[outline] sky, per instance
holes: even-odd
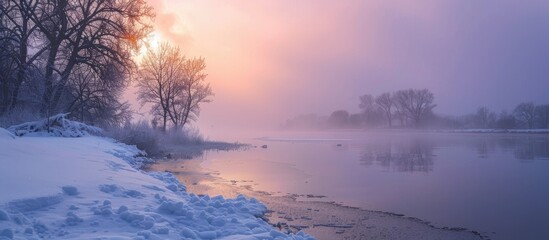
[[[258,0],[147,0],[156,10],[155,39],[178,45],[188,57],[202,56],[206,58],[208,79],[215,93],[212,103],[203,104],[198,126],[207,132],[230,128],[275,127],[294,115],[306,113],[328,115],[339,108],[358,113],[358,97],[364,94],[375,94],[409,88],[429,88],[435,95],[436,113],[458,115],[474,112],[480,106],[486,106],[496,111],[513,108],[519,102],[549,103],[549,1],[533,0],[384,0],[375,1],[361,0],[278,0],[274,1]]]

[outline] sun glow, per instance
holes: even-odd
[[[147,38],[145,42],[145,47],[148,48],[155,50],[157,49],[160,44],[161,40],[159,34],[154,32],[148,37]]]
[[[143,43],[139,49],[139,50],[135,56],[134,60],[137,62],[140,62],[142,58],[146,55],[148,50],[151,50],[156,51],[158,48],[162,40],[159,34],[155,32],[153,32],[143,40]]]

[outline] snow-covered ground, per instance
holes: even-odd
[[[186,192],[185,188],[172,174],[163,172],[146,173],[136,168],[145,159],[137,156],[142,153],[134,147],[118,143],[111,139],[93,136],[71,138],[44,136],[34,136],[16,137],[7,130],[0,128],[0,239],[184,239],[309,239],[313,238],[301,232],[294,235],[287,235],[273,228],[260,217],[266,211],[266,207],[258,201],[240,196],[234,199],[225,199],[221,197],[198,196]]]

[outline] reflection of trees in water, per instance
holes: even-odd
[[[542,136],[507,136],[509,137],[497,138],[491,138],[486,140],[487,142],[489,141],[491,145],[497,145],[502,151],[509,152],[513,153],[517,159],[526,160],[549,160],[549,138]],[[494,151],[493,149],[489,154]]]
[[[362,152],[360,161],[365,165],[371,165],[375,163],[388,168],[391,168],[397,171],[408,172],[428,172],[433,170],[433,151],[434,145],[432,142],[425,139],[413,139],[406,141],[387,141],[376,144],[368,145],[366,149]]]
[[[549,160],[549,139],[547,136],[525,135],[505,136],[486,134],[486,136],[481,136],[461,138],[450,142],[450,144],[457,145],[459,144],[476,149],[477,154],[481,158],[485,158],[498,151],[508,152],[514,155],[517,159],[526,160]]]
[[[516,142],[514,148],[514,153],[516,158],[524,160],[529,160],[540,159],[549,160],[549,139],[541,139],[529,138],[526,140]]]
[[[462,146],[477,152],[479,158],[485,158],[497,152],[502,152],[512,154],[516,159],[525,160],[549,160],[549,137],[545,136],[525,135],[508,136],[492,135],[484,136],[459,136],[455,135],[437,136],[429,136],[413,138],[399,138],[379,139],[374,142],[370,142],[362,151],[360,157],[361,164],[369,166],[376,164],[398,171],[407,172],[427,172],[432,171],[434,163],[433,160],[434,157],[433,152],[435,148],[440,148]]]
[[[497,147],[497,145],[495,141],[491,141],[487,139],[481,139],[477,141],[475,141],[473,142],[473,146],[471,147],[475,148],[477,153],[480,158],[485,158],[487,157],[495,151]]]

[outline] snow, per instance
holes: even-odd
[[[66,113],[61,113],[43,120],[32,122],[25,123],[9,127],[8,130],[18,136],[46,136],[69,137],[77,137],[88,136],[88,135],[101,132],[101,129],[96,127],[90,126],[79,122],[71,121],[66,118],[68,114]]]
[[[39,122],[20,126],[8,130],[21,133],[26,129],[22,137],[14,137],[5,130],[0,128],[0,205],[0,239],[87,239],[91,238],[110,239],[313,239],[302,232],[291,235],[280,232],[260,218],[267,210],[265,206],[256,200],[240,196],[234,199],[226,199],[220,196],[200,196],[186,192],[186,188],[169,172],[146,173],[136,168],[142,164],[144,157],[134,157],[143,153],[136,148],[119,143],[111,139],[89,135],[88,128],[77,123],[60,120],[70,127],[58,125],[53,133],[44,134],[39,131],[30,130],[41,126]],[[44,135],[63,136],[65,137],[45,137]],[[79,136],[70,139],[66,136]],[[76,125],[82,128],[72,128]]]
[[[15,139],[15,137],[12,133],[7,130],[3,128],[0,128],[0,139]]]

